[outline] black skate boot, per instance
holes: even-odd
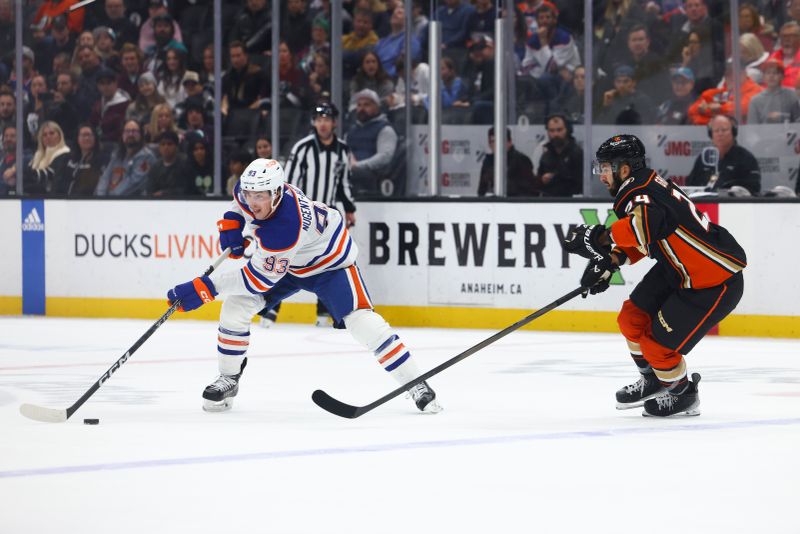
[[[700,403],[697,385],[702,377],[697,373],[693,373],[689,382],[685,390],[679,394],[673,394],[666,390],[663,394],[645,402],[643,416],[665,417],[682,414],[689,416],[695,416],[700,415],[699,407]]]
[[[232,406],[234,397],[238,394],[238,384],[247,363],[247,358],[245,358],[242,363],[239,373],[234,375],[226,375],[222,374],[211,384],[204,389],[202,396],[204,400],[203,409],[208,412],[221,412],[229,410]]]
[[[641,406],[649,399],[653,398],[664,390],[663,386],[653,372],[642,374],[637,382],[624,387],[616,392],[616,397],[617,403],[616,408],[620,410],[633,408]]]
[[[419,410],[425,413],[438,413],[443,409],[436,400],[436,393],[428,386],[427,382],[423,381],[408,390],[409,393]]]

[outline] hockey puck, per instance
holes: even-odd
[[[98,425],[99,423],[99,419],[89,418],[85,418],[83,421],[84,424],[89,425]]]

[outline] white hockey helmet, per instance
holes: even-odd
[[[262,158],[258,158],[249,164],[240,177],[240,186],[243,191],[264,192],[264,191],[272,193],[272,207],[276,208],[281,199],[285,180],[285,175],[282,166],[277,160]]]

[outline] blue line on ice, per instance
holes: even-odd
[[[562,432],[467,438],[448,440],[392,443],[347,447],[274,451],[200,457],[171,458],[137,461],[25,469],[0,471],[0,478],[17,478],[35,476],[172,466],[281,459],[303,457],[328,456],[368,452],[387,452],[412,449],[427,449],[449,447],[504,444],[519,442],[612,437],[661,433],[690,432],[776,426],[787,426],[800,424],[800,418],[781,419],[682,424],[659,427],[637,427],[602,430]]]

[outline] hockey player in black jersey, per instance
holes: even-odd
[[[656,262],[624,303],[617,322],[640,374],[638,381],[617,391],[617,409],[644,406],[643,416],[699,415],[698,373],[693,373],[690,381],[684,357],[709,331],[735,308],[743,293],[743,271],[747,259],[742,248],[725,228],[711,222],[676,185],[645,165],[645,145],[634,135],[617,135],[605,141],[597,151],[594,172],[615,198],[614,207],[618,220],[608,228],[602,225],[579,225],[564,241],[565,250],[591,260],[580,281],[587,293],[595,294],[608,289],[610,275],[624,264],[632,264],[646,256]]]

